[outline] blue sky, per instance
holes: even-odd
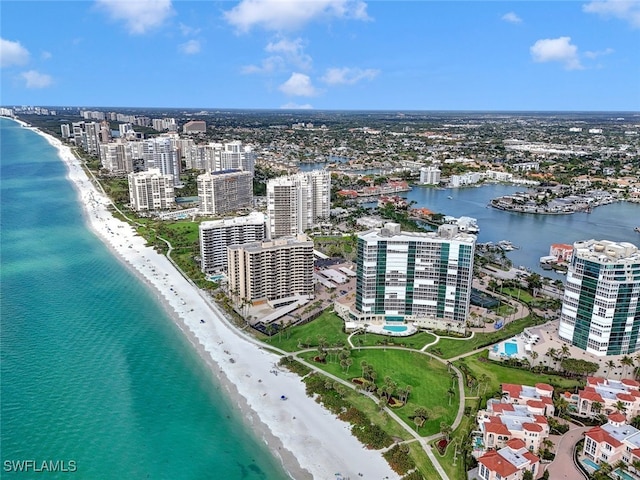
[[[57,105],[111,107],[276,108],[419,110],[640,110],[640,1],[467,1],[263,0],[219,1],[145,0],[45,1],[3,0],[0,4],[0,53],[1,75],[0,103],[4,105]]]

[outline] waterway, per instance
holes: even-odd
[[[577,213],[565,215],[540,215],[501,211],[488,206],[489,201],[493,198],[527,190],[522,186],[491,184],[478,187],[447,189],[441,189],[417,186],[404,195],[408,200],[416,202],[414,208],[425,207],[435,212],[457,217],[466,216],[476,218],[480,229],[477,242],[496,242],[507,239],[519,248],[507,254],[515,266],[524,266],[542,275],[553,278],[564,278],[559,274],[543,270],[539,265],[540,257],[548,255],[551,244],[558,243],[571,244],[576,241],[592,239],[630,242],[640,247],[640,234],[633,229],[640,224],[640,203],[619,202],[594,208],[592,213]]]

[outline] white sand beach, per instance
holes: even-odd
[[[55,138],[34,129],[59,151],[60,156],[68,168],[68,176],[77,188],[84,207],[89,225],[109,247],[155,290],[180,328],[200,352],[239,408],[258,434],[262,436],[274,454],[279,456],[293,479],[337,479],[341,478],[392,479],[400,478],[391,469],[378,451],[367,450],[351,435],[348,424],[339,420],[306,395],[304,385],[298,376],[277,367],[278,356],[261,348],[228,324],[218,307],[181,275],[166,257],[145,246],[144,239],[136,235],[132,227],[112,216],[108,209],[111,201],[95,187],[70,149]]]

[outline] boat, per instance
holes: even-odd
[[[635,226],[634,231],[640,233],[640,226],[636,227]]]
[[[498,242],[498,244],[503,250],[507,251],[511,251],[519,248],[511,243],[510,241],[506,240],[502,240]]]
[[[453,199],[453,197],[452,196],[448,196],[448,199]]]

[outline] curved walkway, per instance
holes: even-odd
[[[573,480],[586,478],[584,474],[575,464],[573,454],[576,443],[581,439],[584,433],[592,427],[576,427],[570,429],[568,432],[561,436],[556,447],[556,455],[553,461],[547,466],[546,470],[549,471],[550,478],[556,480],[566,479]]]

